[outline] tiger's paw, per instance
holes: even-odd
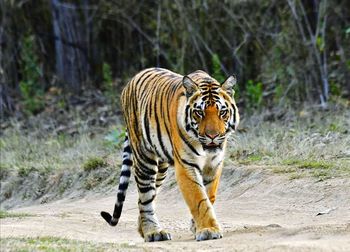
[[[221,230],[218,228],[212,227],[210,228],[204,228],[197,231],[195,237],[197,241],[200,241],[214,239],[219,239],[223,237]]]
[[[171,234],[163,230],[160,231],[155,231],[144,234],[144,238],[145,242],[149,242],[162,241],[171,240]]]

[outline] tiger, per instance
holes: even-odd
[[[139,210],[138,225],[138,230],[145,242],[149,242],[171,240],[171,234],[162,228],[155,213],[155,198],[166,176],[169,167],[174,167],[176,180],[179,188],[192,216],[191,227],[195,240],[200,241],[212,239],[219,239],[223,237],[222,229],[217,221],[213,206],[215,201],[223,165],[228,136],[237,129],[239,122],[239,112],[233,97],[234,93],[233,87],[236,83],[236,76],[230,76],[221,84],[204,71],[198,70],[184,76],[162,68],[148,68],[135,75],[127,84],[121,93],[121,104],[126,125],[126,136],[123,145],[122,163],[116,202],[114,206],[113,215],[102,211],[101,216],[112,226],[116,226],[120,218],[131,174],[134,176],[139,196],[138,203]]]

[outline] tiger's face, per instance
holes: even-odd
[[[185,124],[186,130],[194,135],[200,142],[205,150],[213,150],[222,148],[222,144],[230,133],[235,131],[239,122],[239,116],[237,107],[233,98],[233,87],[236,82],[236,77],[231,76],[224,82],[221,84],[211,78],[206,78],[200,81],[196,82],[187,76],[183,77],[183,84],[186,90],[187,102],[185,113]]]

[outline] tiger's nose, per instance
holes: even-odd
[[[218,136],[220,135],[218,133],[214,133],[210,132],[211,133],[206,132],[206,136],[212,139],[214,139]]]

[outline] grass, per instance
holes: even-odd
[[[31,217],[36,215],[25,213],[14,213],[2,210],[0,210],[0,219],[5,218],[18,218]]]
[[[79,118],[71,121],[71,125],[78,125],[74,130],[62,131],[57,129],[57,125],[46,125],[47,119],[39,121],[31,127],[24,127],[18,122],[11,122],[11,126],[2,131],[0,137],[0,150],[1,154],[0,165],[1,190],[0,197],[2,205],[8,198],[16,198],[20,202],[39,200],[43,203],[66,196],[76,191],[82,192],[107,190],[117,184],[121,159],[121,151],[120,144],[124,139],[125,131],[121,126],[101,127],[97,128],[92,126],[86,127],[87,123],[79,122]],[[265,112],[247,118],[243,118],[240,125],[240,130],[230,138],[226,158],[231,160],[237,165],[258,165],[262,167],[266,167],[276,174],[283,174],[291,179],[296,179],[308,176],[321,180],[336,177],[350,177],[350,133],[350,110],[307,112],[288,112],[283,115],[283,119],[277,119]]]
[[[87,159],[83,165],[83,169],[86,171],[91,171],[99,168],[100,167],[106,167],[107,165],[107,164],[104,159],[103,159],[99,157],[90,157],[88,160]]]
[[[33,129],[31,133],[23,132],[14,122],[14,126],[5,130],[2,135],[0,141],[0,150],[1,154],[0,167],[0,173],[1,177],[5,177],[9,171],[17,171],[18,175],[24,177],[29,173],[35,171],[40,171],[46,173],[52,171],[78,169],[89,171],[100,167],[104,167],[109,163],[114,163],[118,159],[118,151],[114,148],[107,146],[106,141],[103,136],[107,134],[109,129],[105,129],[97,135],[83,128],[76,130],[80,133],[73,135],[66,133],[61,133],[57,134],[37,128]]]
[[[96,252],[103,251],[118,251],[133,250],[137,250],[136,245],[125,243],[120,244],[110,243],[97,243],[86,241],[80,241],[69,239],[65,239],[48,236],[49,237],[25,238],[2,238],[0,242],[1,251],[40,251],[44,252],[63,251],[92,251]]]
[[[100,154],[104,154],[101,144],[98,140],[94,140],[85,135],[78,137],[73,137],[49,136],[45,138],[24,135],[20,132],[13,131],[8,133],[3,140],[3,147],[1,148],[2,156],[1,162],[3,167],[19,170],[21,174],[26,175],[25,170],[30,169],[47,170],[51,169],[55,170],[59,169],[63,169],[71,167],[81,167],[84,161],[87,156],[94,156]]]
[[[239,165],[249,165],[256,164],[270,166],[272,171],[279,174],[287,174],[291,180],[307,176],[312,176],[318,179],[322,180],[333,177],[350,176],[350,136],[349,132],[350,126],[350,114],[349,110],[338,111],[300,112],[289,112],[285,114],[283,120],[275,119],[270,119],[270,115],[262,113],[242,120],[240,127],[240,132],[236,133],[233,138],[229,143],[229,154],[232,160]]]
[[[283,160],[283,164],[288,165],[294,165],[300,168],[311,169],[329,169],[335,166],[335,165],[328,161],[324,161],[306,160],[302,160],[295,159],[291,160]]]
[[[296,179],[311,175],[312,176],[319,179],[319,180],[323,180],[331,178],[337,176],[349,176],[350,174],[349,168],[341,165],[343,165],[342,163],[340,164],[334,161],[329,161],[321,160],[323,161],[307,160],[301,160],[297,159],[289,160],[287,159],[282,161],[280,165],[272,168],[272,172],[279,174],[289,174],[289,179]]]
[[[43,125],[39,125],[24,131],[18,122],[12,122],[12,126],[1,132],[0,139],[0,151],[1,155],[0,164],[1,191],[0,196],[1,204],[9,198],[15,198],[19,205],[29,201],[39,200],[42,203],[48,202],[53,199],[57,199],[75,191],[84,192],[84,190],[100,190],[104,187],[108,188],[107,183],[111,186],[115,186],[119,173],[117,167],[120,163],[121,157],[121,150],[114,147],[107,143],[104,137],[111,130],[108,128],[97,128],[80,126],[73,135],[66,132],[59,133],[45,129]],[[3,209],[12,206],[4,204]]]

